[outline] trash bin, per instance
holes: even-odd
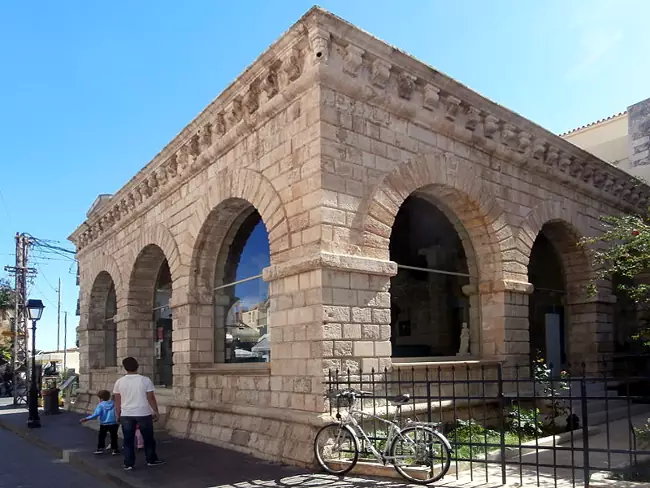
[[[43,390],[42,394],[43,400],[43,408],[44,414],[56,414],[60,413],[59,406],[59,394],[60,390],[57,388],[52,389]]]

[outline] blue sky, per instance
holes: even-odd
[[[43,0],[28,2],[3,2],[0,6],[0,118],[0,265],[12,263],[15,231],[26,231],[39,238],[63,241],[82,220],[97,194],[114,192],[131,177],[270,44],[313,5],[309,1],[292,0],[268,2],[169,1],[55,2]],[[550,0],[348,1],[323,1],[320,5],[453,77],[491,99],[514,110],[553,131],[560,132],[609,115],[650,96],[649,38],[646,33],[650,1]],[[43,297],[47,307],[39,329],[39,347],[48,349],[56,346],[56,279],[62,277],[63,310],[69,311],[69,345],[74,341],[76,289],[69,262],[38,259],[40,274],[31,295]]]

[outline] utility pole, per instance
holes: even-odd
[[[63,353],[63,368],[64,380],[67,379],[67,312],[68,311],[64,312],[64,328]]]
[[[61,281],[59,277],[58,282],[58,286],[57,290],[58,294],[57,319],[57,349],[56,347],[57,353],[60,349],[60,333],[61,305]]]
[[[15,266],[6,266],[4,269],[15,276],[15,309],[12,359],[13,375],[13,392],[15,405],[27,403],[29,359],[28,336],[28,326],[25,311],[27,296],[27,278],[35,274],[36,270],[28,267],[28,249],[31,243],[29,237],[23,233],[17,233],[15,237],[16,243]]]

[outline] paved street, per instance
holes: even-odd
[[[42,488],[48,486],[65,486],[71,488],[86,488],[90,486],[98,488],[106,488],[113,486],[101,482],[94,477],[71,466],[54,457],[44,450],[37,447],[18,436],[0,428],[0,451],[2,455],[0,462],[0,488]]]

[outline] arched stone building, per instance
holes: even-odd
[[[597,296],[588,298],[583,287],[593,276],[588,254],[577,240],[599,232],[599,216],[645,209],[650,191],[625,173],[328,13],[314,7],[116,194],[102,197],[70,239],[77,246],[80,271],[81,410],[97,389],[110,387],[120,373],[121,357],[136,356],[158,385],[167,428],[174,433],[296,463],[311,463],[311,435],[324,409],[323,378],[328,368],[381,369],[405,363],[417,368],[429,362],[450,365],[471,359],[474,365],[492,361],[526,365],[537,351],[561,364],[608,355],[612,342],[612,288],[605,282]],[[460,350],[462,329],[469,329],[469,351]]]

